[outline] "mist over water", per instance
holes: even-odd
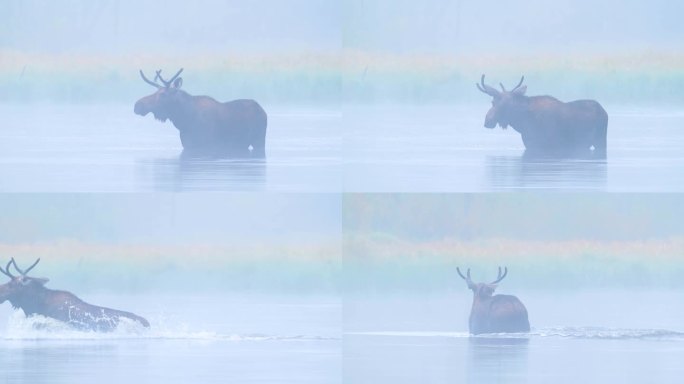
[[[173,381],[200,380],[210,382],[261,380],[287,382],[336,382],[340,369],[340,302],[332,296],[303,297],[296,295],[233,295],[229,293],[169,295],[143,293],[134,295],[89,295],[83,298],[99,304],[126,308],[146,316],[152,325],[150,329],[121,325],[111,334],[72,331],[49,319],[41,318],[26,319],[22,313],[8,311],[4,304],[0,310],[0,360],[3,366],[3,377],[10,381],[41,382],[116,382],[142,380],[151,381],[168,380],[171,373]]]
[[[609,106],[608,159],[540,159],[525,157],[525,148],[519,134],[512,129],[487,129],[483,126],[489,103],[488,97],[484,94],[481,104],[447,106],[443,105],[359,107],[346,108],[343,116],[344,126],[351,127],[345,147],[345,190],[356,192],[477,192],[529,190],[636,192],[680,192],[684,186],[684,180],[680,171],[684,166],[681,155],[684,150],[684,135],[680,128],[684,114],[677,108],[630,108],[618,105]]]
[[[7,382],[48,383],[101,382],[456,383],[641,382],[678,383],[684,372],[684,233],[682,229],[684,178],[684,26],[681,21],[684,3],[669,1],[510,0],[310,0],[86,1],[5,0],[0,9],[0,267],[13,257],[22,267],[42,258],[31,276],[50,278],[47,288],[68,290],[89,303],[135,312],[151,322],[150,330],[124,321],[113,333],[78,332],[42,315],[29,318],[6,302],[0,304],[0,378]],[[133,114],[134,103],[155,91],[138,73],[171,75],[183,67],[183,91],[224,100],[255,99],[267,112],[266,161],[186,157],[173,124]],[[517,131],[482,127],[492,100],[474,86],[484,73],[490,86],[511,88],[524,76],[528,95],[550,95],[562,101],[597,100],[609,113],[607,159],[529,158]],[[455,268],[469,269],[477,282],[493,281],[500,265],[509,271],[495,292],[517,296],[529,310],[530,333],[470,336],[468,318],[473,297]]]
[[[684,291],[679,277],[684,269],[682,230],[677,223],[679,195],[525,194],[370,194],[346,196],[344,208],[344,263],[343,338],[344,380],[411,382],[427,379],[432,382],[548,382],[549,378],[559,382],[632,380],[674,382],[683,370],[678,362],[684,353],[684,312],[681,305]],[[496,293],[518,296],[528,310],[531,333],[470,336],[468,321],[473,295],[455,268],[471,269],[473,282],[493,282],[499,267],[508,267],[508,276],[497,284]]]
[[[559,2],[527,1],[498,2],[429,0],[418,5],[410,2],[301,0],[284,2],[263,0],[246,4],[203,1],[194,6],[175,1],[166,4],[74,1],[70,7],[12,0],[0,6],[3,33],[0,44],[0,109],[9,123],[0,133],[0,164],[4,164],[0,190],[13,192],[144,191],[464,192],[527,190],[580,190],[622,192],[682,191],[681,156],[684,146],[681,127],[683,29],[674,15],[681,13],[681,5],[663,0],[648,3],[605,1],[598,5],[588,1]],[[171,72],[183,67],[184,89],[195,95],[207,94],[221,101],[251,97],[264,106],[269,117],[266,164],[228,161],[182,161],[176,128],[131,114],[133,103],[154,90],[141,80],[137,70]],[[559,160],[526,161],[520,136],[512,130],[487,130],[481,127],[491,99],[473,86],[484,72],[489,84],[512,86],[524,74],[529,95],[552,95],[563,101],[594,98],[608,110],[608,161]]]
[[[341,369],[340,226],[340,201],[333,195],[192,194],[6,194],[0,202],[4,213],[0,223],[0,251],[3,268],[12,256],[23,269],[38,258],[42,259],[30,273],[31,277],[49,277],[46,288],[69,291],[88,303],[131,312],[150,321],[150,329],[124,321],[111,334],[73,330],[61,322],[41,316],[28,317],[5,301],[0,307],[0,359],[5,380],[32,382],[104,382],[173,380],[214,382],[259,380],[285,382],[338,382]]]
[[[6,106],[0,108],[8,117],[7,129],[1,131],[3,154],[0,158],[4,182],[0,185],[0,191],[11,192],[212,192],[218,191],[340,192],[342,168],[339,111],[324,109],[270,107],[267,140],[267,160],[190,158],[184,158],[178,132],[170,122],[160,123],[149,116],[142,118],[133,114],[133,100],[130,105],[46,106]],[[37,107],[43,110],[40,114],[34,113]]]

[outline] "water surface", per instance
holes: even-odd
[[[44,318],[26,319],[20,311],[12,311],[6,302],[0,308],[0,377],[4,382],[29,383],[93,383],[150,382],[183,383],[193,382],[216,383],[237,382],[340,383],[341,365],[340,302],[335,297],[260,295],[203,295],[183,296],[141,294],[134,296],[91,295],[83,298],[91,302],[126,309],[145,316],[152,323],[149,330],[129,325],[107,334],[69,330],[58,323]]]
[[[230,191],[367,192],[472,192],[531,189],[610,191],[623,192],[684,192],[684,110],[673,108],[653,108],[610,106],[608,159],[604,161],[580,159],[526,159],[521,139],[514,130],[486,129],[482,126],[487,103],[473,106],[390,106],[326,108],[268,107],[267,161],[183,159],[177,132],[170,122],[163,124],[148,116],[144,118],[134,115],[130,105],[2,105],[0,111],[5,115],[5,124],[0,132],[0,191],[24,192],[159,191]]]
[[[528,308],[532,330],[526,334],[501,334],[469,336],[467,324],[471,298],[468,293],[432,294],[421,293],[365,294],[346,295],[344,303],[344,382],[365,383],[391,382],[396,383],[512,383],[643,382],[680,383],[684,368],[681,362],[684,357],[684,308],[673,304],[682,302],[684,295],[681,291],[623,290],[585,291],[515,292]]]
[[[483,123],[489,104],[485,102],[469,106],[403,106],[349,107],[344,110],[345,142],[345,188],[349,191],[378,192],[469,192],[525,190],[579,190],[625,192],[684,191],[684,110],[673,108],[650,108],[618,106],[606,106],[609,115],[608,136],[608,157],[606,161],[579,159],[528,159],[523,157],[524,147],[519,134],[512,129],[485,129]]]
[[[182,148],[177,131],[170,122],[160,123],[149,115],[144,118],[133,114],[132,105],[1,105],[0,110],[6,118],[0,136],[0,192],[128,192],[151,191],[272,191],[337,192],[341,191],[341,170],[339,120],[339,111],[328,109],[277,107],[264,106],[268,111],[267,161],[187,159],[181,157]]]

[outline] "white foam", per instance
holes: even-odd
[[[335,340],[337,339],[317,336],[293,335],[276,335],[254,334],[245,335],[233,334],[223,334],[211,331],[193,330],[186,324],[180,323],[172,324],[164,319],[152,322],[151,328],[145,328],[138,322],[128,319],[122,318],[117,328],[110,332],[101,332],[77,330],[58,320],[38,315],[25,317],[22,311],[17,310],[12,313],[8,321],[5,332],[0,334],[0,340],[97,340],[120,339],[149,339],[182,340],[229,341],[241,342],[246,341],[267,341],[271,340],[286,341],[309,340]]]

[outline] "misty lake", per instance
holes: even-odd
[[[341,165],[340,150],[339,112],[331,110],[266,107],[268,113],[267,162],[238,160],[180,159],[182,149],[177,129],[168,121],[162,124],[149,115],[144,118],[134,115],[132,105],[1,105],[0,111],[6,118],[0,134],[0,192],[132,192],[155,191],[271,191],[336,192],[341,190]]]
[[[341,368],[340,299],[329,297],[258,295],[217,295],[182,296],[139,294],[134,296],[91,296],[84,299],[128,309],[146,316],[151,324],[151,330],[121,329],[108,335],[68,330],[46,319],[26,319],[20,311],[13,312],[7,303],[0,307],[0,378],[3,382],[24,383],[185,383],[268,382],[291,383],[339,383]]]
[[[646,383],[679,383],[684,372],[684,328],[684,309],[671,303],[682,303],[682,293],[674,291],[648,292],[614,290],[596,295],[588,291],[545,293],[522,292],[518,295],[528,307],[532,329],[529,334],[507,334],[469,336],[467,322],[471,294],[433,295],[409,294],[375,295],[344,298],[344,381],[352,383],[530,383]]]
[[[149,117],[134,116],[130,105],[50,106],[6,105],[0,107],[6,121],[0,133],[0,192],[234,191],[341,192],[473,192],[527,189],[588,190],[623,192],[655,192],[684,191],[684,110],[659,108],[650,109],[609,106],[608,160],[527,160],[522,157],[524,146],[515,130],[486,129],[482,126],[487,104],[471,106],[346,107],[342,109],[307,109],[268,107],[267,160],[262,162],[232,160],[180,159],[181,146],[176,129],[169,122],[162,124]]]
[[[487,129],[482,126],[489,104],[484,102],[470,106],[422,106],[348,107],[343,114],[345,133],[345,187],[347,191],[362,192],[469,192],[527,190],[579,190],[633,192],[684,191],[684,109],[653,108],[653,109],[606,106],[609,115],[608,132],[608,161],[576,160],[527,160],[523,158],[524,147],[519,134],[512,129]]]

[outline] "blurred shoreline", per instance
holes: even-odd
[[[668,50],[585,54],[579,53],[561,54],[555,53],[487,55],[475,54],[402,54],[345,49],[337,53],[304,52],[247,54],[201,53],[194,55],[110,54],[39,54],[4,49],[0,54],[0,102],[21,102],[86,103],[127,101],[141,96],[152,90],[139,79],[139,69],[152,74],[157,68],[168,74],[184,67],[185,89],[192,94],[209,94],[221,100],[241,98],[255,98],[261,102],[290,104],[389,103],[420,104],[478,102],[482,97],[474,86],[484,72],[487,82],[493,84],[500,82],[512,86],[524,74],[530,95],[550,94],[562,100],[593,98],[605,103],[648,105],[676,105],[684,100],[680,85],[684,79],[684,54]]]

